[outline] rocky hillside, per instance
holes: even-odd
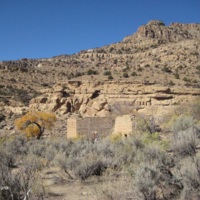
[[[52,111],[62,115],[64,114],[79,113],[83,117],[93,117],[97,116],[100,117],[113,116],[125,114],[132,114],[136,112],[147,114],[154,114],[155,116],[162,117],[162,115],[178,105],[190,103],[196,100],[199,95],[200,97],[200,88],[195,88],[169,87],[152,84],[146,85],[128,81],[67,81],[62,83],[54,85],[54,87],[50,89],[46,89],[42,91],[43,94],[36,98],[31,100],[30,103],[29,109],[34,110],[42,110]]]
[[[146,87],[148,85],[152,87],[179,88],[178,91],[191,91],[195,90],[195,96],[198,93],[200,73],[200,24],[187,24],[173,23],[166,27],[162,21],[154,20],[138,28],[138,31],[132,35],[126,37],[120,42],[97,48],[82,51],[73,55],[61,55],[50,58],[36,59],[31,59],[25,58],[20,60],[0,62],[0,104],[1,110],[6,110],[9,114],[10,110],[16,113],[20,113],[24,110],[27,110],[30,102],[33,107],[40,107],[44,106],[44,102],[51,102],[55,99],[50,100],[50,93],[45,94],[48,99],[44,101],[44,90],[51,91],[58,85],[62,85],[67,81],[80,81],[80,85],[84,85],[85,79],[91,82],[101,81],[101,88],[95,89],[100,92],[102,97],[108,101],[107,98],[111,93],[107,94],[106,85],[109,85],[112,92],[111,83],[102,84],[107,80],[112,81],[112,87],[117,88],[122,84],[118,82],[123,82],[123,90],[128,95],[130,91],[126,88],[130,87],[131,92],[136,84]],[[69,107],[66,104],[69,93],[65,89],[63,104],[57,108],[51,107],[55,111],[61,110],[64,114]],[[77,105],[83,113],[89,114],[90,112],[78,101]],[[117,94],[121,95],[120,88]],[[87,108],[90,104],[84,103]],[[166,94],[170,96],[176,95],[172,92],[174,94]],[[94,115],[101,115],[98,112]],[[130,86],[130,82],[135,84]],[[114,90],[113,95],[117,95]],[[42,98],[42,102],[37,101]],[[153,92],[157,89],[151,89]],[[64,111],[62,106],[65,105]],[[72,92],[74,91],[70,91],[70,97]]]

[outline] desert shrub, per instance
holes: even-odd
[[[152,144],[150,145],[145,148],[144,149],[144,153],[145,157],[149,159],[149,161],[154,160],[159,160],[162,155],[162,153],[159,147],[160,146],[156,146]]]
[[[138,72],[142,72],[143,70],[144,69],[140,67],[136,70],[138,70]]]
[[[193,83],[197,84],[199,82],[197,81],[199,80],[195,79],[194,78]]]
[[[2,149],[1,147],[0,151],[1,149],[0,154],[0,158],[1,158],[0,160],[3,165],[9,168],[13,167],[14,166],[15,166],[16,159],[15,155],[8,151],[5,150],[7,149]]]
[[[108,165],[107,159],[103,155],[109,156],[109,153],[107,149],[99,146],[99,143],[102,144],[101,142],[95,143],[95,144],[89,141],[84,140],[82,141],[78,141],[72,145],[68,156],[67,156],[63,154],[57,154],[55,158],[55,162],[57,162],[60,167],[71,177],[76,177],[82,179],[80,180],[84,180],[92,176],[100,176],[104,172]]]
[[[104,171],[106,170],[107,166],[102,161],[98,160],[86,160],[84,159],[81,163],[75,170],[75,174],[79,177],[82,179],[80,180],[84,180],[91,176],[101,176]]]
[[[72,146],[70,150],[70,155],[73,156],[74,156],[74,158],[78,157],[85,154],[88,150],[90,148],[91,144],[90,142],[84,139],[83,139],[76,141]]]
[[[196,190],[200,191],[200,158],[198,157],[194,157],[193,159],[191,158],[185,161],[184,165],[182,167],[181,171],[183,179],[183,183],[184,183],[188,190],[192,191]]]
[[[138,75],[135,71],[131,73],[131,76],[137,76]]]
[[[108,140],[103,140],[105,141],[102,141],[96,145],[94,145],[94,147],[98,154],[102,156],[103,157],[111,158],[114,157],[115,153],[115,145]]]
[[[0,122],[4,120],[5,120],[6,116],[4,114],[0,113]]]
[[[57,140],[56,142],[59,146],[57,148],[59,151],[64,152],[68,151],[71,147],[73,144],[73,142],[72,141],[60,139],[61,140]],[[55,146],[55,141],[54,144]]]
[[[61,169],[66,170],[68,167],[65,155],[63,153],[60,153],[56,154],[56,155],[54,159],[55,164],[56,162],[56,166],[59,166]]]
[[[181,78],[180,77],[179,73],[177,71],[175,74],[174,72],[174,77],[177,79]]]
[[[51,147],[53,146],[48,146],[46,149],[45,154],[46,155],[44,155],[48,162],[49,163],[53,161],[55,156],[57,152]]]
[[[83,75],[81,72],[76,72],[74,76],[77,77],[79,77]]]
[[[14,171],[13,170],[12,165],[10,165],[10,161],[8,157],[1,151],[0,173],[0,189],[1,187],[0,195],[0,199],[5,200],[12,199],[19,200],[24,199],[28,199],[30,195],[30,191],[33,187],[36,177],[39,178],[37,171],[41,168],[40,161],[35,157],[29,156],[25,159],[23,161],[22,165],[19,167]]]
[[[123,135],[119,133],[120,134],[113,134],[108,137],[110,141],[114,143],[122,139]]]
[[[108,78],[108,80],[113,80],[113,79],[112,75],[109,75]]]
[[[92,75],[93,73],[92,69],[90,69],[87,71],[87,75]]]
[[[95,70],[90,69],[87,71],[87,75],[97,75],[99,73]]]
[[[4,88],[6,86],[4,85],[0,85],[0,89]]]
[[[200,106],[199,99],[189,103],[180,105],[176,107],[174,111],[165,116],[164,120],[163,121],[165,124],[166,128],[173,132],[177,132],[183,130],[185,130],[190,127],[197,124],[200,119]]]
[[[200,65],[196,66],[196,68],[199,72],[200,70]]]
[[[83,140],[77,141],[72,145],[67,154],[63,151],[57,153],[54,159],[54,163],[72,177],[77,177],[83,180],[87,179],[91,176],[101,176],[104,171],[109,168],[112,168],[116,170],[119,170],[123,168],[123,166],[133,161],[135,155],[134,148],[132,148],[132,143],[127,143],[120,140],[113,143],[108,139],[104,139],[97,142],[93,143],[87,140]]]
[[[183,81],[187,82],[191,82],[191,80],[189,78],[185,77],[184,76]]]
[[[200,191],[200,162],[199,155],[196,155],[192,157],[188,157],[184,159],[180,160],[180,162],[176,163],[176,167],[175,167],[174,171],[179,179],[181,181],[178,183],[182,185],[181,195],[180,193],[180,199],[199,199]]]
[[[137,138],[136,137],[133,141],[133,143],[136,148],[136,149],[140,149],[140,150],[144,148],[145,145],[144,144],[142,140],[143,139]]]
[[[160,134],[161,133],[155,132],[151,134],[150,135],[147,131],[147,133],[144,133],[142,136],[142,142],[146,145],[152,145],[152,144],[156,146],[159,146],[160,149],[167,150],[169,146],[169,142],[170,141],[161,139]]]
[[[118,54],[122,54],[122,50],[118,49],[116,53]]]
[[[67,159],[65,154],[63,153],[57,153],[54,158],[53,162],[54,162],[56,166],[61,167],[59,168],[65,172],[66,175],[67,173],[68,178],[73,179],[74,179],[74,174],[73,176],[70,170],[70,168],[71,166],[71,169],[75,169],[77,167],[75,163],[72,167],[72,164],[74,160]]]
[[[192,102],[189,106],[189,112],[194,119],[199,120],[200,120],[200,101],[198,98],[196,101]]]
[[[128,136],[128,138],[123,137],[119,135],[119,137],[117,134],[117,139],[113,141],[113,138],[110,138],[109,136],[108,140],[105,141],[100,144],[97,145],[97,151],[98,155],[102,155],[101,156],[106,162],[108,167],[115,169],[115,170],[119,170],[123,169],[124,166],[128,166],[131,163],[135,162],[135,158],[137,154],[137,150],[139,150],[139,151],[143,148],[143,144],[139,144],[140,147],[136,147],[135,142],[136,138],[131,136]],[[141,147],[141,149],[139,149],[140,148]]]
[[[114,47],[110,47],[109,50],[110,54],[114,49]]]
[[[131,163],[135,161],[134,158],[135,160],[136,155],[136,151],[134,147],[135,146],[133,146],[128,143],[128,144],[121,142],[119,144],[119,141],[117,145],[116,143],[115,152],[115,157],[113,159],[111,167],[116,169],[119,170],[123,169],[124,167],[129,165]]]
[[[164,151],[159,148],[160,147],[153,144],[144,147],[143,151],[138,151],[135,158],[135,162],[131,165],[129,171],[132,177],[133,177],[133,181],[137,188],[139,192],[143,195],[143,199],[160,199],[157,195],[159,190],[160,195],[165,199],[174,199],[174,197],[179,197],[181,191],[183,187],[180,182],[181,178],[177,177],[172,172],[172,168],[175,164],[175,160],[171,157]]]
[[[136,190],[136,188],[133,183],[131,176],[130,176],[126,174],[121,175],[120,178],[118,178],[111,176],[110,178],[109,174],[108,174],[104,181],[100,182],[98,185],[98,187],[95,187],[95,190],[97,197],[98,200],[123,200],[127,199],[132,200],[137,200],[142,199],[142,197]],[[111,172],[112,175],[115,172]]]
[[[144,163],[142,163],[138,168],[134,177],[136,179],[134,179],[137,189],[143,194],[144,198],[144,200],[156,200],[156,192],[159,181],[159,175],[160,177],[159,168],[154,164],[148,165]]]
[[[67,157],[71,154],[75,155],[73,153],[73,149],[76,144],[77,143],[70,140],[68,140],[61,138],[59,139],[53,138],[48,141],[47,139],[47,143],[50,147],[51,145],[52,150],[57,154],[58,153],[62,153]]]
[[[178,133],[177,132],[185,130],[194,125],[194,121],[193,117],[189,116],[182,115],[178,116],[174,116],[171,120],[171,129],[174,133]]]
[[[6,146],[4,145],[7,151],[14,155],[14,156],[21,155],[19,156],[26,155],[28,152],[28,146],[26,138],[22,136],[18,136],[18,137],[11,139],[8,143],[7,141]]]
[[[197,151],[197,147],[199,143],[198,135],[197,135],[199,131],[197,130],[193,127],[178,132],[174,134],[174,136],[172,144],[172,150],[177,154],[184,157],[185,156],[191,156],[195,155]]]
[[[19,200],[22,199],[20,194],[21,192],[21,187],[19,183],[19,179],[11,173],[11,169],[2,162],[0,164],[0,189],[1,187],[0,194],[0,199],[4,200],[13,199]]]
[[[149,64],[145,64],[144,68],[145,67],[146,68],[150,68],[150,65]]]
[[[110,76],[111,74],[111,72],[109,71],[104,71],[103,75],[104,74],[106,76]]]
[[[150,117],[139,115],[137,115],[137,128],[136,126],[137,130],[138,130],[143,133],[144,132],[149,132],[151,134],[155,132],[159,132],[160,130],[159,126],[156,124],[156,120],[155,117],[151,116]]]
[[[45,143],[38,142],[34,142],[34,145],[32,142],[32,146],[31,144],[29,148],[29,153],[33,154],[39,157],[45,157],[46,148],[47,146],[43,144]]]
[[[157,65],[154,65],[155,68],[159,68],[159,65],[155,64]]]
[[[116,59],[114,59],[113,63],[116,64],[118,63],[118,60]]]
[[[129,77],[128,73],[123,73],[123,77],[126,78],[128,78]]]
[[[175,84],[171,79],[168,83],[169,86],[174,86]]]
[[[130,69],[128,65],[126,67],[122,69],[122,72],[126,72]]]
[[[45,165],[44,161],[47,160],[50,165],[60,167],[61,170],[65,172],[67,176],[64,178],[86,180],[93,176],[101,176],[101,180],[111,178],[112,183],[117,185],[109,191],[104,188],[100,191],[99,198],[106,199],[141,199],[142,194],[144,199],[157,199],[158,190],[165,199],[178,199],[180,192],[185,199],[189,199],[188,195],[192,193],[197,194],[199,185],[200,163],[196,154],[199,137],[198,132],[192,132],[191,138],[188,139],[188,129],[187,132],[187,138],[184,138],[188,143],[191,139],[191,144],[181,143],[181,139],[177,137],[172,145],[176,145],[173,154],[182,156],[172,156],[166,152],[165,141],[161,140],[160,133],[156,132],[150,134],[149,132],[137,134],[129,135],[125,137],[120,136],[114,141],[109,137],[99,140],[95,143],[88,139],[84,138],[74,141],[53,138],[42,140],[28,140],[21,138],[9,141],[6,145],[2,144],[3,150],[0,151],[0,188],[7,185],[1,180],[7,180],[15,198],[22,199],[26,193],[31,188],[33,192],[32,195],[38,195],[36,199],[42,198],[45,192],[41,186],[42,182],[38,173]],[[18,155],[20,158],[19,173],[15,177],[11,172],[12,167],[17,165]],[[132,187],[121,188],[118,184],[121,180],[127,186],[128,182],[132,184]],[[6,198],[0,196],[0,199],[10,199],[11,192],[4,190],[2,195],[7,195]],[[188,167],[181,159],[190,159]],[[26,171],[30,178],[25,177]],[[23,148],[17,151],[21,144]],[[187,168],[192,170],[188,173]],[[179,135],[180,131],[174,134]],[[184,149],[183,153],[179,149]],[[8,175],[8,178],[4,172],[5,171]],[[175,167],[179,170],[177,173]]]
[[[164,72],[168,73],[172,73],[171,69],[169,67],[165,66],[164,66],[162,70]]]

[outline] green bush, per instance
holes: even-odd
[[[128,73],[123,73],[123,77],[126,78],[128,78],[129,77]]]
[[[135,71],[131,73],[131,76],[137,76],[138,75]]]
[[[104,74],[106,76],[110,76],[111,74],[111,72],[109,71],[104,71],[103,75]]]
[[[174,75],[175,78],[178,79],[180,78],[180,76],[177,71]]]
[[[171,79],[169,83],[168,81],[168,85],[170,86],[174,86],[175,84]]]
[[[168,73],[172,73],[171,69],[169,67],[165,66],[164,66],[162,70],[164,72]]]
[[[142,72],[143,70],[144,69],[140,67],[136,70],[138,70],[138,72]]]
[[[87,71],[87,75],[97,75],[99,73],[95,70],[90,69]]]
[[[200,65],[196,66],[196,68],[199,72],[200,70]]]
[[[191,80],[189,78],[185,77],[184,76],[183,81],[187,82],[191,82]]]
[[[108,80],[113,80],[113,79],[112,75],[109,75],[108,78]]]

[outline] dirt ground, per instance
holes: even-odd
[[[90,184],[85,184],[78,180],[71,180],[63,173],[58,169],[60,168],[49,168],[44,171],[43,180],[43,181],[44,188],[46,195],[45,199],[52,200],[56,199],[59,200],[84,200],[89,199],[87,200],[97,199],[96,194],[95,196],[94,188],[92,188]]]
[[[117,176],[112,178],[104,176],[105,177],[93,177],[83,182],[79,180],[70,180],[65,173],[58,168],[50,168],[43,171],[43,181],[44,189],[46,194],[45,196],[45,200],[102,200],[114,199],[119,200],[138,200],[142,198],[137,195],[132,186],[132,182],[126,177],[118,179]]]

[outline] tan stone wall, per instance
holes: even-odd
[[[74,138],[78,137],[77,128],[77,120],[74,118],[69,118],[67,121],[67,138]]]
[[[94,132],[96,132],[99,137],[104,137],[109,135],[112,134],[113,129],[115,121],[115,119],[111,117],[85,117],[87,118],[79,119],[71,119],[71,118],[67,120],[67,138],[74,138],[83,135],[88,137],[92,137]]]
[[[75,138],[82,135],[86,136],[90,138],[93,137],[93,133],[96,132],[99,138],[100,137],[104,137],[113,134],[128,134],[132,133],[135,127],[135,117],[130,115],[124,115],[116,117],[116,119],[109,117],[88,117],[81,119],[71,118],[67,120],[67,138]]]
[[[115,121],[115,124],[113,134],[128,134],[132,133],[133,130],[135,125],[135,118],[130,116],[131,115],[125,115],[121,116],[118,116]]]

